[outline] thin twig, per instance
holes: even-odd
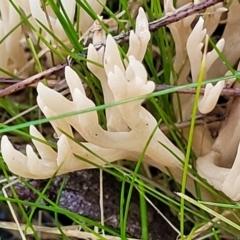
[[[0,91],[0,98],[10,94],[18,91],[32,84],[37,82],[58,72],[64,68],[66,65],[67,67],[67,62],[65,62],[65,63],[57,65],[42,72],[32,76],[22,81],[12,85]]]
[[[219,96],[240,97],[240,88],[234,88],[236,89],[230,88],[224,88],[220,94],[221,95]],[[176,89],[176,92],[184,94],[195,94],[196,92],[196,88],[188,88],[186,89]],[[169,89],[177,87],[178,86],[164,85],[156,85],[155,90],[156,91],[160,91]],[[204,87],[200,89],[200,94],[203,95],[205,91],[205,89]]]

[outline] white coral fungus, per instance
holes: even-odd
[[[158,121],[141,105],[144,99],[131,101],[105,109],[107,122],[107,131],[99,125],[97,113],[94,109],[95,105],[86,95],[81,81],[76,73],[69,67],[65,67],[65,75],[72,97],[72,101],[67,100],[59,93],[39,83],[37,88],[38,94],[37,103],[46,117],[50,117],[82,110],[80,114],[54,120],[50,122],[58,136],[57,152],[48,145],[46,140],[34,126],[30,126],[30,134],[34,137],[32,141],[38,152],[38,156],[29,144],[26,148],[26,155],[16,150],[6,136],[2,136],[1,145],[2,157],[12,172],[22,177],[40,179],[48,178],[52,176],[82,169],[91,168],[121,159],[138,160],[151,135],[153,135],[146,151],[143,161],[173,175],[177,181],[181,182],[183,153],[169,141],[159,128],[153,133]],[[101,82],[105,104],[133,98],[154,92],[154,82],[147,81],[147,74],[141,62],[144,56],[150,36],[147,19],[142,9],[140,7],[136,25],[136,31],[130,33],[129,46],[127,54],[128,59],[122,59],[115,41],[109,34],[106,40],[106,49],[103,47],[97,50],[90,44],[88,50],[88,68]],[[198,173],[217,189],[221,191],[234,200],[239,201],[240,197],[239,191],[240,139],[239,131],[240,105],[240,98],[235,98],[228,102],[228,115],[219,132],[217,139],[212,138],[209,130],[204,126],[196,126],[192,146],[198,158],[196,162]],[[210,36],[220,21],[220,11],[226,11],[221,2],[215,7],[218,14],[204,19],[201,16],[192,31],[191,26],[195,16],[191,16],[180,21],[169,25],[176,47],[174,66],[178,79],[171,79],[182,85],[187,83],[187,77],[191,70],[192,82],[197,81],[203,56],[202,52],[203,40],[208,32]],[[223,36],[215,46],[222,52],[233,66],[239,58],[239,52],[229,50],[236,49],[239,44],[238,38],[239,14],[234,14],[240,10],[240,4],[235,0],[229,8],[227,22]],[[207,84],[203,98],[199,102],[199,111],[205,114],[213,110],[224,86],[228,87],[233,85],[234,79],[229,82],[221,81],[215,85]],[[226,72],[226,67],[220,67],[222,63],[214,49],[206,55],[205,77],[212,78]],[[39,7],[39,1],[20,1],[16,1],[26,13],[32,13],[33,18],[42,21],[49,28],[45,15]],[[177,117],[182,116],[183,120],[190,119],[194,99],[180,95],[181,110],[176,110]],[[58,34],[62,41],[66,39],[66,35],[54,15],[50,15],[50,21],[54,32]],[[61,0],[72,21],[75,2]],[[78,132],[86,140],[80,144],[70,139],[74,137],[72,128]],[[172,0],[166,0],[166,13],[174,11]],[[6,1],[2,1],[0,9],[6,8],[10,15],[13,10]],[[0,49],[4,54],[12,50],[6,48],[6,43],[1,43]],[[187,187],[194,195],[194,186],[193,181],[188,181]],[[6,34],[3,21],[0,22],[2,36]],[[85,21],[82,21],[81,30],[86,32]],[[188,129],[183,129],[183,135],[188,137]],[[7,63],[2,60],[0,66],[5,68]],[[19,17],[13,15],[12,20],[19,21]],[[101,6],[92,4],[100,12]],[[52,40],[50,35],[44,33],[48,40]],[[7,15],[3,15],[2,20],[7,19]],[[10,45],[11,39],[11,35],[8,40]],[[19,67],[16,60],[15,67]],[[81,17],[85,16],[83,11]],[[19,30],[14,34],[19,34]],[[97,65],[92,63],[97,61]]]
[[[30,128],[30,134],[44,142],[32,140],[38,152],[40,159],[34,152],[31,146],[27,145],[26,156],[15,149],[5,135],[1,142],[2,155],[10,170],[16,174],[24,177],[33,178],[50,178],[54,173],[60,174],[81,169],[94,167],[90,162],[104,166],[105,162],[101,158],[105,159],[109,162],[121,159],[137,160],[143,150],[157,123],[155,119],[146,109],[141,106],[142,100],[137,100],[111,107],[116,111],[109,111],[108,115],[108,119],[114,119],[113,113],[118,112],[125,130],[113,131],[102,129],[98,122],[98,116],[96,111],[88,111],[81,114],[55,120],[51,122],[59,138],[57,143],[58,151],[56,152],[43,141],[46,141],[33,125]],[[118,50],[117,45],[111,35],[108,36],[106,42],[106,49],[103,63],[96,50],[92,47],[89,48],[89,55],[103,65],[104,69],[89,66],[95,75],[100,77],[102,82],[105,97],[110,102],[128,99],[136,97],[153,92],[155,87],[154,83],[147,80],[147,74],[141,62],[137,59],[141,60],[146,50],[147,42],[149,39],[149,33],[146,22],[146,17],[141,8],[140,13],[136,24],[138,31],[130,36],[130,43],[138,42],[138,52],[136,53],[132,50],[130,45],[129,53],[138,55],[136,56],[130,55],[128,59],[128,64],[125,69]],[[38,93],[37,102],[46,117],[50,117],[75,111],[84,110],[95,107],[95,105],[86,95],[83,87],[81,81],[78,76],[70,67],[65,67],[65,75],[73,100],[69,101],[59,93],[39,83],[37,89]],[[183,153],[172,144],[159,128],[157,128],[148,147],[144,158],[146,162],[165,171],[165,166],[170,168],[177,169],[181,164],[176,156],[183,160]],[[82,143],[85,149],[65,135],[64,132],[73,137],[72,126],[87,141]],[[117,122],[111,122],[111,129],[118,129]],[[77,159],[76,155],[80,156],[88,160],[88,162]],[[110,92],[110,97],[105,96]],[[98,154],[94,156],[91,152]],[[147,34],[142,35],[145,31]]]

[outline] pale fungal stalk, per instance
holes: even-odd
[[[52,9],[46,6],[47,14],[42,8],[41,1],[37,0],[29,0],[29,8],[25,2],[24,5],[25,14],[29,15],[28,14],[29,9],[32,16],[31,22],[37,29],[41,29],[42,33],[41,34],[45,39],[55,47],[60,48],[56,42],[53,37],[50,33],[54,34],[57,38],[67,46],[71,47],[65,30],[59,20],[56,16]],[[80,8],[80,12],[79,27],[78,32],[82,35],[88,30],[93,23],[94,20],[88,14],[83,8]],[[74,23],[74,16],[77,5],[75,0],[61,0],[62,5],[69,19],[73,26],[77,24]],[[103,8],[101,4],[105,4],[107,0],[103,0],[99,2],[96,0],[88,0],[89,5],[96,14],[100,14]],[[48,52],[47,57],[47,65],[51,67],[51,56]],[[60,59],[55,56],[54,62],[59,64]],[[40,42],[41,48],[46,49],[45,43]],[[47,31],[42,28],[42,24],[49,30]],[[36,40],[38,37],[36,35]]]
[[[229,7],[228,11],[228,15],[226,21],[226,25],[223,32],[222,37],[225,41],[225,45],[222,53],[228,61],[228,63],[232,66],[236,65],[238,63],[239,59],[239,51],[236,51],[240,48],[239,33],[238,35],[239,31],[240,13],[239,15],[240,9],[240,5],[238,1],[232,1]],[[208,72],[208,78],[215,78],[221,76],[223,76],[226,72],[228,70],[226,64],[221,60],[223,59],[218,58],[212,65]]]
[[[48,17],[41,6],[41,1],[37,0],[29,0],[29,8],[24,2],[20,4],[24,4],[23,9],[26,10],[26,14],[28,14],[29,9],[32,16],[35,21],[35,25],[39,25],[39,29],[43,27],[38,23],[41,22],[51,33],[51,31],[63,42],[67,42],[68,40],[67,36],[59,20],[55,15],[51,8],[47,7],[47,11]],[[81,8],[80,11],[79,27],[78,31],[84,34],[90,27],[93,23],[93,20],[83,8]],[[74,16],[76,8],[76,0],[61,0],[62,5],[71,23],[74,25]],[[103,8],[102,5],[106,4],[106,0],[101,0],[101,4],[96,0],[88,0],[87,2],[96,14],[100,14]],[[43,33],[41,34],[49,41],[54,42],[52,37],[46,30],[42,29]]]
[[[36,23],[39,27],[39,29],[43,27],[39,24],[39,22],[44,25],[47,29],[59,38],[62,42],[66,42],[67,38],[66,34],[60,22],[55,15],[51,8],[47,7],[46,8],[47,13],[43,10],[41,5],[41,1],[37,0],[29,0],[29,4],[31,13],[33,18],[36,22]],[[76,4],[77,3],[73,0],[61,0],[61,2],[68,16],[69,20],[73,23]],[[46,40],[50,42],[54,42],[52,35],[51,35],[44,29],[42,29],[43,33],[42,34],[46,39]]]
[[[225,193],[227,196],[236,201],[240,201],[239,187],[240,189],[239,173],[240,155],[239,148],[240,137],[239,133],[240,129],[240,124],[239,120],[240,116],[240,98],[235,98],[229,106],[231,106],[228,116],[219,132],[219,135],[214,143],[210,152],[204,156],[198,158],[197,163],[197,167],[198,173],[217,189]]]

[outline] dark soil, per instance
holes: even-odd
[[[100,183],[99,178],[99,169],[93,169],[89,170],[84,170],[70,173],[66,175],[55,177],[49,187],[45,194],[48,198],[55,203],[60,189],[63,182],[65,183],[57,204],[62,208],[99,222],[101,218],[99,202],[100,191],[99,187]],[[103,198],[105,226],[112,228],[118,232],[120,227],[119,219],[120,207],[120,203],[122,183],[110,174],[103,172]],[[158,240],[176,240],[177,234],[171,227],[156,211],[153,207],[147,204],[147,214],[149,238],[147,239]],[[127,231],[128,236],[141,239],[141,235],[142,231],[141,226],[141,214],[139,200],[139,192],[135,189],[134,189],[131,200],[130,209],[128,214]],[[35,202],[38,196],[23,183],[17,183],[14,187],[20,199],[31,202]],[[160,211],[176,226],[178,226],[178,222],[175,216],[170,211],[166,205],[155,199],[151,199]],[[48,180],[29,180],[28,182],[38,190],[42,191],[48,182]],[[125,200],[126,200],[129,186],[126,183]],[[41,200],[41,204],[48,204],[42,200]]]

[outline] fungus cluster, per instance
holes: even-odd
[[[74,155],[78,155],[100,165],[105,165],[101,158],[105,159],[110,162],[122,159],[138,160],[139,157],[152,133],[157,125],[157,121],[146,109],[141,106],[143,99],[122,104],[106,109],[107,113],[107,130],[102,129],[98,122],[98,116],[96,111],[92,111],[61,119],[54,120],[51,123],[58,136],[58,152],[56,152],[49,146],[43,143],[33,139],[33,143],[38,151],[40,159],[34,152],[29,144],[26,149],[26,156],[13,148],[6,135],[2,139],[1,146],[3,157],[10,170],[21,176],[31,178],[49,178],[56,172],[60,174],[67,172],[92,167],[94,166],[89,163],[78,160]],[[142,64],[138,59],[142,60],[150,37],[147,20],[144,12],[140,8],[136,23],[136,32],[131,32],[130,39],[129,55],[127,59],[122,60],[117,45],[111,35],[108,35],[106,42],[106,48],[104,52],[100,48],[97,52],[92,44],[89,46],[88,55],[88,59],[104,65],[102,68],[92,63],[88,64],[89,69],[99,78],[102,84],[104,94],[105,102],[110,103],[133,98],[153,92],[155,87],[153,82],[147,80],[147,73]],[[72,101],[68,100],[59,93],[51,89],[40,83],[37,88],[38,94],[37,101],[39,106],[46,117],[94,108],[95,104],[91,100],[87,98],[81,81],[78,76],[70,67],[65,67],[65,75],[72,97]],[[170,149],[181,159],[184,157],[181,151],[177,149],[159,129],[157,129],[147,149],[145,158],[148,163],[161,169],[165,166],[176,168],[181,165],[179,161],[169,150]],[[83,148],[69,138],[66,133],[73,138],[72,127],[87,141],[82,143],[87,149]],[[31,135],[44,141],[46,141],[33,125],[30,129]],[[90,152],[96,153],[100,158],[97,157]]]
[[[239,97],[229,99],[226,108],[226,118],[222,123],[219,129],[217,138],[212,137],[210,125],[198,126],[195,127],[193,142],[192,146],[196,155],[198,158],[196,162],[198,174],[204,178],[217,189],[223,192],[229,197],[235,201],[240,201],[239,166],[239,145],[240,135],[238,131],[240,110],[239,105]],[[220,22],[221,13],[226,11],[222,2],[208,9],[208,13],[212,12],[215,14],[205,15],[204,19],[200,17],[194,28],[191,30],[191,24],[195,18],[191,16],[168,26],[176,43],[176,55],[174,63],[174,68],[179,78],[171,80],[179,85],[188,84],[187,77],[190,72],[192,77],[192,82],[197,82],[202,57],[203,40],[207,33],[210,37]],[[221,39],[215,44],[218,49],[232,65],[238,64],[238,71],[239,67],[238,61],[239,55],[233,48],[238,49],[239,43],[236,31],[237,25],[240,21],[239,16],[234,15],[240,8],[239,2],[233,1],[228,10],[227,17],[225,21],[226,25]],[[206,115],[214,111],[221,92],[223,88],[239,88],[239,83],[235,83],[235,79],[228,79],[230,80],[220,81],[214,85],[210,83],[206,85],[204,96],[200,100],[198,106],[199,112]],[[215,50],[207,52],[205,70],[205,79],[217,77],[230,74]],[[190,100],[188,96],[180,95],[179,97],[181,104],[181,111],[176,108],[176,115],[184,120],[190,119],[193,102],[193,96]],[[165,8],[169,11],[174,11],[171,1],[165,0]],[[183,135],[187,138],[190,130],[186,127],[183,131]]]
[[[26,155],[15,149],[5,135],[1,139],[1,149],[4,160],[12,172],[22,177],[38,179],[48,178],[56,174],[61,174],[82,169],[91,168],[97,165],[103,165],[120,159],[138,160],[149,139],[151,139],[147,148],[143,161],[162,170],[166,173],[171,173],[177,181],[181,184],[183,154],[162,132],[157,126],[157,120],[142,105],[144,99],[139,97],[154,92],[155,84],[147,79],[147,73],[142,63],[150,36],[147,19],[141,7],[136,22],[135,32],[131,31],[129,42],[129,47],[125,60],[121,56],[115,41],[110,34],[103,40],[106,45],[96,50],[93,44],[89,45],[87,57],[89,61],[87,65],[89,70],[101,81],[105,104],[119,103],[105,109],[108,129],[104,130],[99,124],[94,102],[87,97],[81,80],[75,71],[69,67],[65,67],[65,77],[73,100],[67,99],[59,93],[39,82],[37,89],[38,94],[37,101],[38,105],[46,117],[50,117],[80,111],[79,115],[71,115],[67,117],[55,119],[51,123],[58,137],[56,151],[46,144],[46,140],[34,126],[30,126],[30,134],[34,137],[32,141],[38,151],[37,155],[29,144],[26,148]],[[195,126],[193,148],[198,158],[196,163],[198,173],[217,189],[236,201],[240,201],[240,191],[239,170],[240,158],[239,147],[240,135],[238,131],[240,127],[240,98],[231,98],[227,105],[227,116],[220,129],[216,140],[211,135],[211,130],[209,126]],[[175,42],[176,52],[174,63],[175,74],[173,74],[171,81],[180,85],[188,83],[188,77],[191,72],[192,82],[197,82],[203,56],[202,51],[205,34],[211,35],[219,24],[222,12],[226,11],[222,2],[206,10],[210,13],[203,18],[199,17],[193,29],[190,27],[197,15],[190,16],[168,26]],[[237,47],[240,41],[236,41],[237,31],[230,32],[240,23],[239,14],[233,14],[240,10],[240,5],[238,1],[233,1],[229,8],[225,29],[221,39],[216,44],[217,49],[223,53],[232,65],[237,63],[239,55],[235,51],[231,52],[232,47],[228,40]],[[198,106],[200,114],[208,114],[215,109],[219,96],[223,88],[228,87],[237,88],[239,84],[232,81],[220,81],[215,85],[207,84],[204,95],[200,100]],[[215,63],[222,64],[216,51],[212,50],[206,55],[205,78],[217,77],[228,73],[226,68],[218,72]],[[176,107],[175,112],[178,119],[190,119],[193,102],[193,97],[180,95],[181,111]],[[32,1],[29,0],[32,16],[40,21],[47,24],[41,8],[32,9]],[[165,0],[165,13],[170,14],[175,11],[171,0]],[[55,18],[51,18],[52,24],[63,40],[67,37],[61,34],[61,27]],[[74,141],[73,129],[81,135],[85,141],[80,143]],[[194,194],[194,186],[193,181],[189,176],[187,187]],[[70,19],[73,19],[73,12],[70,8],[76,1],[66,1],[73,3],[68,5]],[[190,129],[185,128],[182,135],[187,138]],[[98,12],[102,11],[98,5]],[[97,42],[99,38],[92,39]],[[82,27],[82,31],[88,30]]]

